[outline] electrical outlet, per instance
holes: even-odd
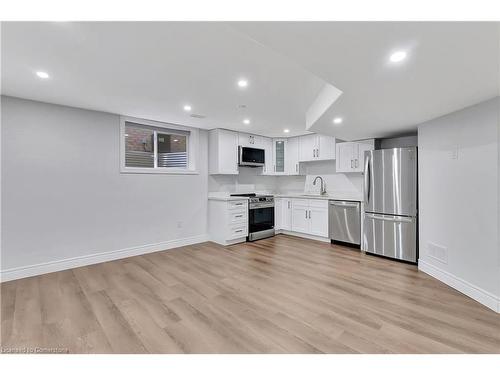
[[[448,249],[445,247],[428,241],[427,246],[427,251],[429,256],[445,264],[449,263],[448,262]]]

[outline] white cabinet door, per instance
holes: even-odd
[[[270,138],[265,137],[261,137],[261,145],[260,145],[265,151],[265,165],[263,166],[262,173],[264,175],[274,175],[273,153],[273,140]]]
[[[325,207],[317,207],[311,206],[309,209],[309,215],[310,228],[309,233],[313,235],[324,237],[328,237],[328,207],[324,208]]]
[[[238,133],[222,129],[214,129],[209,132],[209,174],[239,174],[238,165]]]
[[[369,151],[374,149],[373,145],[365,143],[358,143],[357,148],[355,155],[353,172],[363,172],[364,170],[364,155],[365,151]]]
[[[337,143],[336,148],[336,172],[341,172],[343,173],[348,172],[352,172],[353,166],[354,168],[354,163],[353,158],[354,160],[353,151],[354,147],[353,143],[349,142],[344,142],[342,143]]]
[[[288,138],[286,148],[285,162],[285,166],[286,174],[291,175],[299,175],[299,137],[291,137],[293,138]]]
[[[311,135],[307,135],[299,137],[299,161],[303,162],[304,161],[311,161],[316,159],[316,155],[317,135],[312,133]]]
[[[328,136],[322,135],[317,135],[316,156],[315,160],[335,160],[335,137]]]
[[[280,198],[275,198],[274,201],[275,204],[274,213],[275,230],[279,230],[282,229],[283,215],[283,209],[284,199]]]
[[[274,173],[276,175],[286,175],[286,153],[287,139],[273,139],[273,151]]]
[[[288,198],[285,198],[281,199],[281,216],[280,220],[281,227],[280,229],[291,231],[292,229],[292,200]]]
[[[291,222],[292,231],[297,232],[304,233],[308,233],[309,231],[308,207],[307,200],[301,200],[293,199],[292,202],[292,224]]]

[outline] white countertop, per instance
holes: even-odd
[[[335,193],[321,196],[312,194],[310,195],[302,193],[285,193],[283,194],[275,194],[274,197],[277,198],[289,198],[308,199],[331,200],[336,200],[361,201],[364,199],[360,194],[354,193]]]
[[[319,195],[308,195],[304,193],[291,193],[269,194],[274,196],[276,198],[289,198],[308,199],[331,200],[339,200],[358,201],[362,202],[363,198],[361,194],[356,192],[335,192],[328,195],[321,196]],[[248,200],[248,197],[243,197],[231,196],[227,193],[211,193],[207,196],[209,200],[225,201],[229,201]]]
[[[213,195],[209,195],[208,198],[209,200],[224,201],[235,201],[248,200],[248,197],[241,197],[223,196]]]

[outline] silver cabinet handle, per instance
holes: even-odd
[[[355,168],[358,168],[359,162],[358,164],[358,159],[355,159]]]
[[[295,170],[297,173],[298,171],[298,163],[296,163]]]
[[[286,202],[288,203],[288,209],[290,209],[290,201]]]
[[[243,231],[241,228],[240,230],[236,230],[235,233],[243,232]]]
[[[311,219],[311,210],[309,210],[309,219]]]
[[[236,206],[240,206],[244,204],[243,203],[235,203]]]
[[[351,159],[351,169],[353,169],[353,159]]]
[[[234,217],[238,218],[243,217],[243,215],[237,215]]]
[[[308,217],[308,213],[306,209],[305,211],[305,217],[307,220]]]

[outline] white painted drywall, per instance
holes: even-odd
[[[207,131],[200,131],[199,175],[121,174],[119,166],[119,116],[111,114],[67,107],[2,96],[2,244],[1,263],[2,271],[55,261],[205,235],[207,222]]]
[[[362,190],[363,178],[361,173],[336,173],[335,166],[335,161],[320,161],[301,163],[301,169],[302,175],[298,176],[266,176],[261,175],[261,168],[257,168],[239,167],[239,175],[209,175],[209,193],[245,193],[249,192],[274,193],[294,193],[313,192],[317,190],[320,185],[312,186],[312,180],[318,175],[323,177],[326,183],[327,190],[330,194],[350,192],[351,193],[362,194]]]
[[[499,99],[496,98],[422,124],[418,128],[419,164],[419,214],[420,268],[428,272],[429,270],[444,281],[477,299],[483,298],[482,302],[494,308],[494,298],[500,298],[500,251],[498,245],[498,175],[499,171],[498,146],[498,121]],[[446,248],[443,257],[430,255],[429,244],[434,244]]]

